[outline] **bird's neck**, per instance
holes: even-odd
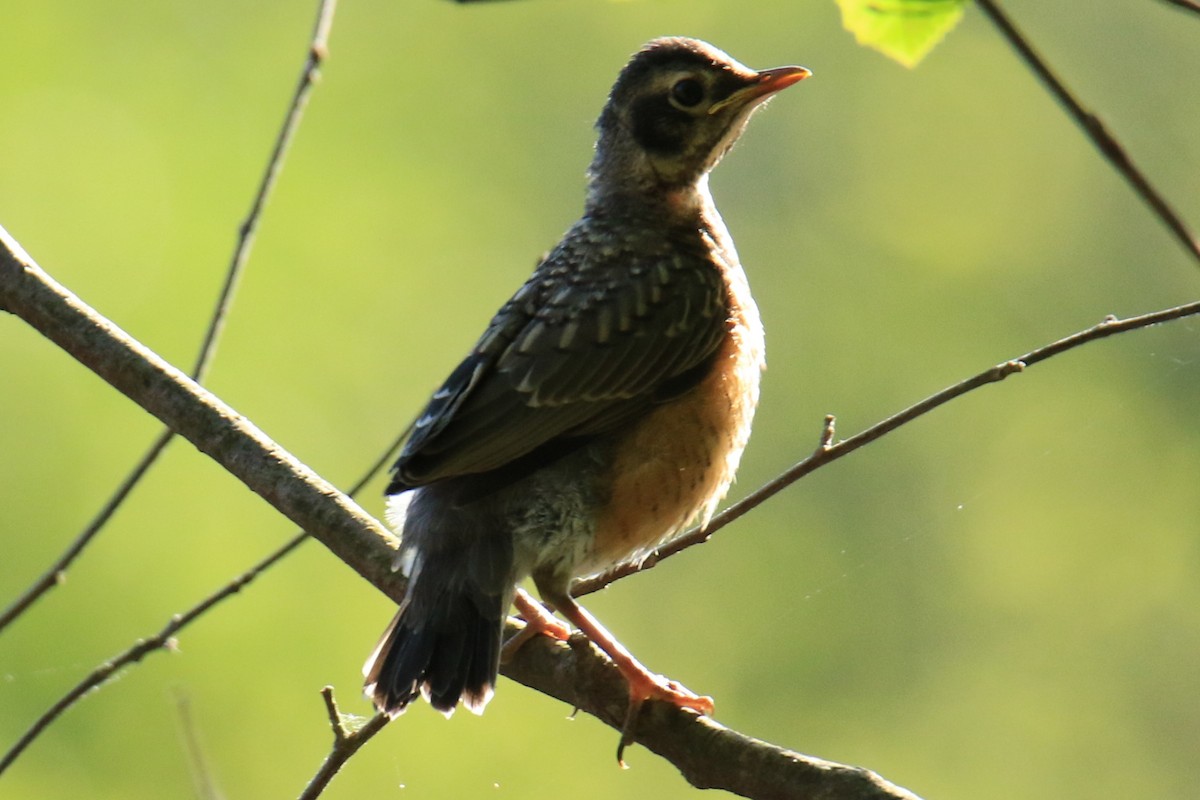
[[[585,218],[646,231],[672,230],[678,233],[689,231],[707,241],[710,252],[717,256],[723,272],[740,273],[739,259],[730,234],[715,205],[709,190],[708,173],[704,173],[693,183],[675,188],[658,187],[652,190],[594,180],[589,190]]]
[[[677,186],[626,182],[616,183],[594,178],[589,187],[585,211],[589,215],[643,220],[658,225],[701,225],[710,220],[721,221],[708,188],[708,174],[704,173],[695,181]]]

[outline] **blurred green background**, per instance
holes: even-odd
[[[657,34],[698,35],[757,68],[800,62],[817,76],[776,99],[713,178],[713,192],[737,241],[767,323],[770,361],[756,431],[733,496],[747,493],[815,446],[823,414],[836,413],[844,437],[960,378],[1102,319],[1174,305],[1200,296],[1200,273],[1086,142],[976,10],[915,72],[855,45],[829,0],[778,2],[358,2],[341,2],[326,66],[256,245],[209,386],[325,477],[348,485],[411,418],[502,302],[579,212],[595,114],[627,54]],[[797,484],[702,547],[590,599],[589,606],[650,666],[717,698],[717,719],[749,734],[816,755],[869,767],[929,798],[1185,797],[1200,781],[1200,321],[1186,321],[1093,344],[963,399]],[[314,2],[0,2],[6,67],[0,81],[0,221],[52,275],[170,361],[190,367],[236,235],[303,59]],[[185,701],[211,777],[227,798],[294,797],[315,770],[331,741],[318,689],[333,683],[346,710],[365,714],[358,669],[392,612],[391,604],[313,542],[184,633],[177,654],[157,654],[86,700],[42,736],[0,782],[4,798],[196,797],[179,706]],[[150,633],[290,536],[292,526],[185,443],[177,443],[60,587],[0,637],[0,749],[96,663]],[[0,602],[6,603],[63,550],[157,433],[158,424],[13,317],[0,319]],[[484,718],[412,710],[359,754],[326,797],[684,797],[694,794],[669,766],[638,747],[626,772],[614,767],[615,732],[506,680]],[[1088,5],[1012,0],[1008,9],[1192,223],[1200,227],[1200,20],[1159,3],[1118,0]],[[382,511],[379,480],[362,497],[371,513]]]

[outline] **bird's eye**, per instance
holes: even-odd
[[[705,95],[705,90],[699,81],[693,78],[683,78],[672,86],[670,95],[673,103],[682,108],[693,108],[703,100]]]

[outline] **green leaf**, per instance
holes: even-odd
[[[877,50],[910,68],[915,67],[924,57],[959,21],[963,15],[966,0],[836,0],[841,10],[844,27],[854,34],[859,43]]]

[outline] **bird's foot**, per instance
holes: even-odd
[[[518,589],[514,598],[514,604],[525,622],[525,627],[505,642],[501,650],[501,661],[507,663],[527,641],[540,634],[559,641],[565,641],[570,637],[571,628],[554,617],[536,600],[522,589]]]
[[[617,759],[620,767],[627,768],[622,756],[626,747],[634,743],[637,721],[644,703],[649,699],[671,704],[679,708],[692,710],[702,715],[711,716],[714,711],[714,700],[710,697],[695,694],[681,684],[650,672],[634,661],[639,669],[631,669],[626,665],[618,665],[628,684],[629,704],[622,727],[617,753]]]

